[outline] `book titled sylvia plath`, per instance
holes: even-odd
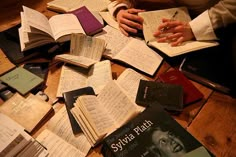
[[[129,122],[108,136],[103,140],[102,152],[105,157],[160,157],[167,156],[171,155],[177,157],[194,157],[210,157],[211,155],[203,145],[199,142],[187,131],[177,122],[159,105],[149,107]]]

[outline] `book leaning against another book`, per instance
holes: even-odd
[[[175,13],[177,10],[177,13],[175,17],[175,20],[177,20],[185,22],[190,22],[191,20],[190,16],[186,7],[181,7],[177,8],[172,8],[168,9],[151,11],[143,12],[139,13],[139,17],[140,16],[144,19],[143,28],[143,32],[145,40],[147,44],[148,45],[155,48],[159,50],[163,53],[170,57],[178,56],[179,55],[198,50],[210,47],[217,46],[219,43],[215,41],[197,41],[195,40],[187,41],[178,46],[173,47],[168,43],[163,43],[157,42],[155,37],[153,35],[159,25],[161,24],[162,18],[167,18],[171,19],[172,17]]]
[[[21,12],[21,26],[19,29],[19,35],[20,39],[21,51],[29,50],[30,49],[51,43],[62,43],[70,40],[70,37],[71,33],[81,33],[85,34],[85,33],[81,25],[76,16],[77,15],[71,14],[61,14],[55,15],[48,19],[45,15],[41,13],[36,10],[23,6],[23,12]]]
[[[97,145],[104,137],[108,135],[115,130],[120,127],[138,114],[144,110],[144,108],[135,104],[134,96],[137,92],[138,84],[141,79],[147,79],[140,74],[130,69],[126,69],[120,76],[117,80],[111,80],[103,89],[97,96],[93,95],[85,95],[79,96],[74,104],[74,106],[71,110],[72,113],[88,140],[91,144],[93,146]]]

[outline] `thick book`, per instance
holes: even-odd
[[[99,12],[107,9],[107,7],[110,2],[109,0],[92,0],[94,1],[88,0],[53,0],[47,3],[47,8],[54,11],[61,13],[65,13],[73,11],[81,7],[86,6],[89,10],[97,12]]]
[[[17,91],[21,94],[24,95],[28,94],[31,91],[35,89],[41,85],[44,81],[43,79],[31,72],[26,69],[25,69],[21,67],[16,67],[16,68],[5,74],[0,77],[0,79],[1,81]]]
[[[174,47],[169,44],[170,43],[157,42],[155,37],[153,35],[157,28],[161,23],[162,22],[162,18],[167,18],[171,19],[176,12],[175,20],[184,21],[182,22],[187,22],[191,21],[191,20],[190,16],[186,7],[180,7],[178,8],[174,8],[159,10],[143,12],[139,13],[139,17],[140,16],[144,19],[143,28],[144,38],[147,44],[148,45],[155,48],[159,50],[166,55],[170,57],[173,57],[184,54],[201,49],[202,49],[219,45],[219,43],[215,41],[198,41],[194,40],[188,41],[185,42],[180,45]]]
[[[15,93],[12,97],[3,103],[0,107],[0,112],[3,113],[24,127],[27,132],[31,133],[53,109],[51,105],[48,103],[42,100],[36,96],[32,94],[30,94],[26,97],[24,97],[17,93]]]
[[[77,17],[81,25],[84,30],[85,34],[91,36],[101,31],[102,31],[103,27],[103,26],[100,22],[92,13],[86,6],[83,6],[71,12],[72,13]]]
[[[45,147],[35,140],[31,135],[26,132],[25,132],[24,128],[12,119],[6,115],[2,113],[0,113],[0,140],[0,156],[5,156],[3,157],[12,156],[17,156],[21,157],[26,156],[39,156],[44,157],[48,156],[48,152]]]
[[[183,88],[184,95],[183,96],[183,102],[184,106],[188,105],[202,99],[204,96],[194,85],[182,72],[177,69],[176,69],[169,71],[165,73],[160,74],[158,78],[158,82],[159,81],[166,83],[181,85]]]
[[[211,157],[210,152],[186,130],[167,113],[160,105],[156,104],[155,106],[150,106],[145,110],[134,118],[129,122],[115,131],[104,139],[101,152],[106,157],[150,157],[171,156],[180,157],[194,156],[198,157],[199,153],[201,157]]]
[[[96,146],[106,136],[129,121],[132,118],[142,111],[138,107],[116,82],[115,80],[110,81],[98,95],[99,96],[91,95],[83,95],[78,97],[71,111],[73,115],[81,127],[85,135],[91,144],[92,146]]]
[[[153,76],[161,64],[163,60],[163,58],[156,52],[146,45],[145,41],[136,38],[130,37],[128,37],[121,33],[121,31],[111,27],[111,26],[108,25],[104,27],[102,32],[95,35],[95,37],[103,39],[106,41],[106,49],[103,54],[103,56],[107,58],[112,59],[115,61],[121,62],[138,70],[149,75]]]
[[[157,82],[153,81],[144,80],[140,80],[140,81],[136,98],[136,102],[137,104],[145,106],[150,105],[154,105],[157,103],[161,104],[165,109],[172,111],[176,111],[178,112],[183,110],[183,88],[181,85],[166,83]]]
[[[62,93],[64,100],[66,108],[70,122],[73,133],[74,134],[76,135],[82,132],[82,131],[79,125],[76,121],[72,114],[71,114],[70,110],[74,107],[74,103],[75,103],[77,98],[82,95],[95,95],[95,93],[92,87],[85,87],[83,88],[74,90]]]
[[[36,10],[23,6],[23,12],[21,12],[21,26],[19,29],[19,35],[20,41],[21,51],[25,51],[33,48],[45,45],[51,43],[62,43],[70,40],[70,37],[72,33],[83,33],[84,35],[84,31],[80,23],[75,15],[71,13],[72,14],[61,14],[55,15],[51,17],[48,19],[45,15],[41,13]]]
[[[83,34],[77,33],[72,33],[71,35],[70,48],[70,52],[66,54],[59,54],[55,56],[55,60],[58,60],[75,65],[86,68],[88,68],[94,64],[100,61],[102,57],[102,55],[105,49],[106,45],[105,40],[88,36]]]
[[[87,156],[88,153],[91,147],[91,146],[84,134],[82,133],[75,135],[73,133],[70,124],[67,112],[65,106],[64,106],[58,110],[55,114],[48,122],[44,129],[37,135],[36,140],[37,140],[43,145],[47,148],[47,150],[51,155],[64,157],[65,156],[83,157]]]

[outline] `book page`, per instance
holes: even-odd
[[[175,17],[176,20],[181,20],[179,21],[187,22],[191,21],[191,19],[186,8],[184,7],[179,7],[181,8],[176,8],[166,9],[162,10],[150,11],[139,13],[139,17],[140,15],[144,20],[143,27],[143,31],[146,42],[154,41],[156,40],[154,36],[153,37],[153,33],[157,30],[158,26],[162,23],[162,18],[166,18],[171,19],[173,15],[174,15],[177,10],[178,12],[178,13]]]
[[[79,150],[86,156],[89,151],[91,147],[90,143],[87,140],[83,133],[79,134],[75,136],[73,133],[67,112],[65,106],[63,106],[49,121],[47,125],[47,129],[48,129],[61,138],[78,149]]]
[[[43,31],[53,37],[53,34],[47,17],[43,14],[33,9],[29,8],[25,6],[23,6],[23,12],[24,18],[27,22],[28,25],[36,28]]]
[[[98,100],[101,105],[103,105],[103,109],[111,116],[116,123],[116,126],[119,127],[126,122],[131,118],[138,113],[137,109],[136,104],[133,103],[128,97],[121,89],[115,81],[110,81],[104,88],[101,92],[97,97]]]
[[[119,26],[117,22],[114,18],[115,17],[111,16],[111,14],[107,11],[101,11],[103,12],[99,12],[100,16],[105,20],[108,25],[118,30],[119,30]]]
[[[140,40],[133,38],[134,39],[130,41],[114,58],[115,59],[122,61],[144,72],[150,75],[153,75],[156,71],[162,62],[163,58],[156,52],[147,46],[145,42],[142,40]]]
[[[9,99],[1,106],[0,107],[0,112],[1,112],[5,114],[17,122],[21,125],[29,132],[31,132],[39,123],[52,109],[51,105],[32,94],[28,94],[30,95],[26,98],[17,93],[15,93],[14,96],[13,96]]]
[[[131,39],[131,38],[126,36],[121,33],[121,31],[111,27],[111,26],[108,25],[103,28],[103,32],[96,34],[95,37],[102,39],[104,39],[106,42],[106,49],[103,55],[107,57],[112,58],[123,49],[126,45]]]
[[[115,122],[112,118],[106,111],[107,110],[103,108],[105,107],[98,101],[96,96],[92,95],[85,95],[78,97],[78,99],[76,102],[76,106],[78,106],[86,119],[88,123],[87,124],[87,128],[90,130],[94,130],[95,132],[96,133],[92,136],[96,137],[97,136],[99,138],[103,136],[110,130],[115,127]],[[92,131],[91,131],[89,132],[94,132]],[[97,138],[96,140],[98,140]]]
[[[54,134],[50,131],[46,129],[42,131],[36,139],[37,140],[43,145],[47,148],[47,150],[49,153],[49,157],[58,156],[69,156],[84,157],[84,154],[82,153],[77,149],[76,148],[65,141],[58,136]]]
[[[80,88],[86,87],[87,85],[86,81],[88,76],[87,75],[88,71],[87,70],[77,66],[69,65],[63,65],[61,71],[60,79],[59,82],[57,92],[57,97],[62,97],[62,93],[65,92],[73,90]]]
[[[96,38],[82,34],[74,34],[74,32],[71,36],[70,53],[70,54],[78,56],[82,56],[87,58],[92,59],[96,61],[100,61],[101,60],[102,54],[105,49],[105,40],[97,38]]]
[[[112,75],[111,64],[109,60],[103,60],[105,61],[101,61],[93,65],[89,71],[88,75],[87,84],[89,86],[93,87],[94,90],[97,94],[101,92],[105,85],[112,80]]]
[[[109,0],[92,0],[94,1],[88,0],[54,0],[52,1],[47,3],[47,7],[50,9],[54,10],[61,12],[69,12],[79,8],[83,6],[86,6],[89,10],[94,11],[100,11],[105,10],[110,2]]]
[[[62,42],[70,40],[70,35],[73,33],[81,33],[85,34],[85,33],[79,21],[75,15],[73,14],[58,14],[60,15],[55,15],[50,18],[49,20],[49,24],[50,24],[53,36],[56,41]],[[62,38],[63,36],[67,36],[65,35],[69,35],[69,37]]]

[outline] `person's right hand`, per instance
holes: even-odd
[[[130,9],[123,9],[119,10],[116,16],[117,21],[119,25],[119,27],[121,31],[124,35],[129,36],[129,33],[133,33],[134,34],[138,32],[138,30],[142,30],[143,28],[142,26],[143,20],[144,19],[139,16],[138,15],[139,12],[143,12],[145,10],[136,9],[132,8]]]

